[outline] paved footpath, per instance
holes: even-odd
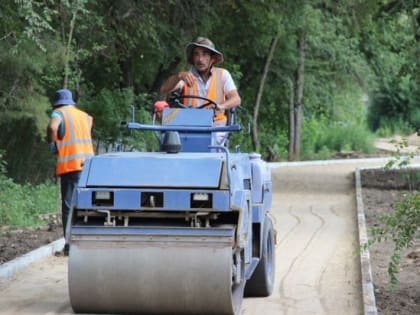
[[[270,298],[245,299],[241,315],[322,314],[363,314],[363,309],[359,255],[355,254],[359,244],[358,235],[354,171],[358,167],[384,166],[384,159],[371,159],[369,160],[351,160],[335,162],[295,163],[280,163],[272,165],[274,189],[273,202],[273,216],[278,235],[278,243],[276,249],[276,279],[274,293]],[[0,280],[0,315],[47,314],[72,314],[67,290],[67,259],[50,256],[34,263],[14,276],[12,280]]]

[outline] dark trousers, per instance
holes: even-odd
[[[66,233],[67,221],[69,214],[72,198],[73,192],[77,185],[80,177],[81,171],[72,172],[60,175],[61,190],[62,208],[62,214],[63,234],[66,238]]]

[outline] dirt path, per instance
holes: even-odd
[[[358,241],[353,171],[356,167],[380,165],[384,162],[355,163],[354,160],[347,163],[277,167],[273,169],[274,194],[273,214],[278,234],[278,242],[276,256],[276,281],[274,294],[270,298],[258,299],[245,299],[241,315],[320,314],[363,314],[362,306],[359,258],[354,252],[358,245]],[[72,314],[67,289],[67,258],[50,257],[32,265],[18,275],[11,281],[0,281],[0,315],[53,314]]]
[[[375,141],[375,147],[380,150],[388,152],[396,152],[398,151],[402,153],[411,153],[420,154],[420,136],[415,133],[414,134],[404,137],[397,135],[391,138],[380,138]]]
[[[274,295],[267,299],[250,299],[245,301],[243,315],[262,314],[362,314],[359,258],[353,252],[358,243],[355,199],[352,172],[354,166],[339,166],[310,166],[274,169],[273,174],[276,185],[274,203],[276,226],[278,233],[276,285]]]

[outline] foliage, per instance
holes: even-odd
[[[0,225],[23,226],[35,226],[40,225],[44,222],[36,215],[44,213],[55,213],[58,209],[57,205],[58,187],[51,182],[47,182],[37,185],[25,184],[21,185],[16,183],[10,178],[6,177],[6,164],[0,151]]]
[[[132,89],[128,89],[111,90],[104,88],[96,96],[86,96],[80,107],[85,110],[94,117],[93,137],[96,144],[96,152],[99,153],[106,151],[125,150],[130,151],[134,150],[143,151],[157,149],[157,142],[154,135],[148,133],[128,132],[121,124],[128,121],[135,121],[143,123],[151,123],[151,115],[152,101],[153,97],[146,93],[137,95],[134,95]]]
[[[384,241],[390,239],[394,244],[394,249],[388,264],[388,273],[390,277],[392,286],[395,287],[398,282],[397,277],[402,250],[412,246],[415,238],[420,238],[419,229],[420,231],[420,192],[418,188],[420,181],[420,171],[409,172],[405,172],[406,168],[410,163],[411,159],[414,157],[414,153],[407,154],[403,154],[403,149],[407,147],[407,140],[403,138],[403,141],[394,141],[397,150],[392,159],[385,165],[385,169],[388,170],[395,168],[399,169],[403,180],[408,184],[411,194],[404,194],[402,198],[396,204],[396,210],[393,214],[380,217],[382,226],[372,228],[370,240],[365,244],[364,249],[375,243]],[[417,191],[412,190],[417,189]]]
[[[416,151],[418,152],[411,152],[407,153],[403,150],[408,147],[408,141],[405,137],[400,140],[393,140],[389,143],[393,144],[396,150],[393,154],[393,157],[386,163],[385,168],[385,169],[389,169],[396,168],[402,169],[410,164],[410,161],[414,158],[415,154],[420,154],[420,149],[419,147]],[[411,183],[410,178],[405,178],[407,179],[409,184]]]
[[[369,117],[369,123],[372,130],[383,129],[388,129],[398,132],[402,125],[406,131],[416,129],[420,124],[420,110],[418,105],[420,100],[420,78],[418,74],[419,58],[418,31],[420,26],[419,21],[420,12],[417,1],[388,2],[377,10],[376,14],[372,16],[370,31],[364,34],[361,43],[362,50],[365,54],[368,62],[376,75],[376,82],[371,94],[371,103]]]
[[[371,240],[369,240],[368,246],[376,242],[381,242],[389,239],[393,241],[394,245],[394,249],[388,265],[388,272],[390,276],[391,283],[394,287],[398,282],[397,276],[399,268],[399,264],[401,259],[401,254],[403,250],[412,246],[415,238],[420,238],[419,232],[420,224],[420,193],[418,190],[416,193],[410,194],[406,194],[397,202],[395,213],[381,217],[382,226],[373,228]]]
[[[303,148],[302,157],[305,159],[324,159],[333,157],[335,152],[346,151],[366,152],[368,153],[373,151],[373,137],[367,129],[355,123],[337,122],[332,122],[324,118],[306,120],[305,122],[303,130]]]
[[[118,140],[120,132],[120,126],[121,122],[127,120],[130,114],[130,107],[133,103],[134,99],[133,93],[130,89],[124,90],[111,90],[104,88],[96,95],[91,97],[87,96],[79,104],[81,109],[85,110],[94,117],[94,123],[93,134],[97,142],[107,145],[111,144]]]
[[[3,137],[0,137],[0,148],[5,149],[4,158],[8,162],[7,175],[12,178],[18,183],[41,183],[47,179],[51,179],[54,173],[55,165],[55,158],[48,150],[47,143],[37,130],[37,123],[34,116],[27,113],[11,113],[9,112],[0,117],[0,127]],[[19,137],[15,136],[19,133]]]
[[[400,133],[407,134],[420,125],[420,109],[419,105],[420,99],[420,89],[412,78],[406,77],[397,77],[399,78],[389,79],[389,82],[384,82],[382,86],[374,93],[372,103],[370,107],[369,118],[370,125],[373,130],[382,129],[388,129],[393,134]]]
[[[80,106],[94,116],[94,140],[104,151],[125,148],[132,150],[148,150],[156,148],[155,135],[135,132],[126,137],[119,127],[120,121],[131,117],[131,105],[142,122],[150,121],[150,106],[159,96],[159,88],[163,80],[177,71],[188,69],[184,54],[185,44],[200,35],[210,37],[226,57],[222,66],[230,71],[238,87],[242,100],[239,115],[245,131],[253,114],[264,67],[272,41],[279,38],[261,96],[257,125],[262,154],[266,157],[287,158],[289,105],[296,101],[296,73],[299,55],[296,41],[303,33],[306,40],[303,99],[302,159],[325,158],[332,156],[337,149],[369,150],[369,135],[365,130],[368,121],[371,129],[387,133],[401,128],[408,132],[419,125],[420,79],[418,68],[419,53],[418,44],[418,4],[414,1],[350,1],[346,2],[269,0],[265,1],[188,1],[178,0],[136,1],[128,0],[114,1],[72,0],[60,1],[1,1],[0,15],[0,117],[0,148],[6,150],[4,159],[8,162],[8,175],[18,182],[40,182],[51,177],[55,159],[46,151],[45,134],[51,98],[55,90],[65,85],[72,90]],[[251,151],[251,135],[243,132],[232,136],[232,143],[239,143],[244,151]],[[363,95],[369,95],[369,121],[364,103],[360,101]]]

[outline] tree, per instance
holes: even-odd
[[[254,108],[253,121],[253,131],[252,135],[253,145],[254,149],[258,152],[260,151],[260,144],[258,136],[258,117],[260,105],[265,83],[268,75],[269,70],[277,44],[280,35],[278,33],[273,39],[272,43],[271,43],[269,52],[267,56],[267,60],[265,64],[264,69],[260,83]]]
[[[298,66],[296,70],[295,81],[295,98],[293,98],[297,101],[293,104],[293,108],[290,110],[289,131],[289,143],[290,141],[289,150],[289,160],[299,160],[300,156],[300,138],[302,122],[303,101],[304,81],[305,48],[306,44],[305,34],[302,32],[298,37],[298,43],[297,41],[298,51],[299,57]]]

